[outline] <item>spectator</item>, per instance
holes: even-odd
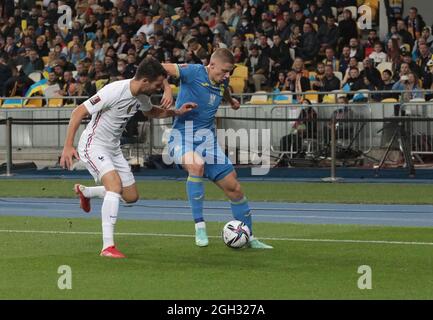
[[[139,35],[140,33],[144,33],[145,34],[147,38],[153,35],[155,30],[155,26],[152,20],[152,16],[151,14],[147,14],[145,18],[145,22],[139,29],[136,34]]]
[[[405,20],[399,19],[397,21],[397,30],[398,34],[401,38],[402,39],[402,43],[406,44],[410,44],[409,45],[412,50],[414,43],[414,39],[411,33],[409,31],[408,33],[407,27],[404,21]]]
[[[229,24],[229,22],[232,17],[235,13],[237,11],[233,7],[230,1],[225,1],[224,4],[224,10],[222,14],[221,15],[222,21],[226,23],[227,24]]]
[[[300,94],[300,93],[305,92],[311,89],[309,78],[302,76],[302,74],[298,74],[295,70],[290,70],[287,74],[286,80],[284,88],[285,91],[289,91]],[[302,96],[301,95],[297,95],[297,100],[300,101]]]
[[[324,85],[323,82],[325,75],[325,65],[323,62],[319,62],[317,65],[315,72],[315,75],[312,77],[310,77],[310,81],[312,89],[316,91],[321,91]]]
[[[335,17],[331,16],[326,19],[326,24],[322,24],[319,28],[317,36],[321,49],[322,55],[324,54],[324,50],[329,47],[334,49],[335,50],[337,46],[338,34],[338,29],[335,22]]]
[[[252,45],[250,48],[250,54],[246,61],[245,65],[248,67],[249,80],[249,84],[254,84],[254,91],[260,91],[263,85],[269,81],[269,58],[265,55],[259,52],[259,47],[256,45]]]
[[[281,41],[281,37],[276,33],[273,37],[273,41],[274,45],[271,49],[270,58],[271,72],[276,76],[280,70],[288,70],[291,63],[291,59],[288,53],[289,52],[287,44]]]
[[[208,53],[206,49],[202,47],[199,43],[196,38],[193,38],[188,41],[188,50],[193,52],[195,56],[199,58],[201,61],[201,59],[205,59],[208,55]]]
[[[285,72],[279,72],[276,83],[273,85],[273,89],[279,91],[284,91],[285,86],[285,82],[286,78]]]
[[[408,102],[413,99],[418,98],[423,98],[423,94],[420,92],[414,92],[421,90],[421,89],[418,84],[418,79],[417,75],[413,72],[410,72],[406,75],[401,76],[399,80],[393,85],[392,90],[397,91],[409,91],[402,94],[401,101],[404,102]]]
[[[342,50],[342,52],[341,56],[339,60],[340,64],[339,71],[343,73],[341,74],[345,74],[348,68],[351,57],[350,56],[350,47],[348,46],[344,46]]]
[[[323,87],[319,87],[319,91],[330,92],[335,90],[339,90],[341,88],[340,84],[340,80],[334,75],[334,70],[332,66],[333,65],[328,64],[326,65],[325,66],[325,71],[323,81]]]
[[[429,73],[429,69],[428,65],[429,61],[431,61],[432,57],[432,53],[431,53],[427,44],[421,44],[419,48],[420,54],[416,62],[416,64],[418,67],[420,71],[420,78],[423,82],[424,83],[424,80]],[[429,87],[427,83],[426,87]],[[425,87],[425,86],[423,83],[423,87]]]
[[[360,75],[359,69],[356,67],[352,67],[349,71],[349,76],[347,79],[343,79],[342,86],[344,90],[346,88],[347,91],[357,91],[364,88],[365,87],[363,79]]]
[[[297,55],[299,55],[305,61],[309,61],[313,60],[316,56],[319,50],[319,44],[315,33],[311,24],[306,22],[303,27],[303,34],[301,37],[299,45],[296,51]]]
[[[5,87],[6,81],[12,77],[12,71],[10,67],[7,63],[7,61],[4,56],[0,56],[0,97],[5,95]]]
[[[386,91],[391,91],[395,83],[392,78],[392,71],[387,69],[382,72],[382,86],[379,90]],[[395,94],[391,93],[384,93],[380,94],[377,100],[382,100],[390,98],[398,98],[398,94],[397,97]]]
[[[341,48],[346,45],[353,39],[358,39],[357,25],[352,16],[352,14],[350,10],[346,9],[343,13],[344,20],[340,21],[338,27],[338,34],[339,44],[340,48]],[[359,58],[362,59],[363,57]]]
[[[368,86],[370,83],[376,88],[381,88],[382,86],[382,81],[380,72],[375,68],[371,59],[367,58],[363,60],[363,69],[360,74],[362,78],[366,77],[367,78],[369,83]]]
[[[358,61],[362,61],[364,58],[364,49],[357,38],[353,38],[349,40],[350,53],[350,57],[355,57]]]
[[[412,6],[409,10],[409,15],[405,18],[404,22],[408,27],[408,31],[411,35],[413,39],[419,39],[421,35],[422,29],[424,28],[425,24],[421,15],[418,14],[418,12],[417,8],[413,7]]]
[[[44,69],[44,65],[42,60],[39,57],[36,50],[33,49],[29,51],[29,55],[27,61],[27,62],[23,67],[23,71],[27,76],[31,73],[35,71],[41,71]]]
[[[373,60],[373,61],[376,67],[380,63],[388,61],[387,60],[387,54],[383,52],[383,47],[381,43],[379,42],[378,42],[374,44],[374,51],[369,55],[369,59]]]
[[[335,70],[339,70],[340,64],[339,65],[339,60],[335,57],[335,53],[333,48],[329,47],[325,49],[325,58],[322,62],[326,65],[331,65],[334,71]]]
[[[80,61],[86,57],[85,53],[82,48],[79,44],[74,44],[71,50],[70,58],[70,62],[74,65],[77,65],[79,61]]]
[[[263,34],[262,33],[259,37],[259,41],[258,46],[259,44],[259,49],[261,53],[262,54],[268,57],[272,56],[271,55],[271,48],[268,43],[268,38]]]

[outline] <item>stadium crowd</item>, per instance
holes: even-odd
[[[33,72],[43,71],[49,85],[59,84],[61,96],[90,96],[108,82],[133,77],[140,61],[149,54],[162,62],[207,64],[211,53],[217,48],[229,48],[234,54],[237,63],[248,68],[245,86],[239,89],[244,92],[266,91],[290,91],[296,93],[312,90],[320,91],[347,90],[400,90],[433,89],[433,41],[432,28],[425,23],[417,8],[410,8],[408,16],[403,16],[403,0],[386,1],[390,29],[385,38],[379,38],[377,29],[359,30],[352,10],[346,8],[375,1],[336,0],[242,0],[234,1],[198,0],[173,1],[139,0],[92,0],[64,1],[4,0],[0,8],[0,96],[24,96],[34,81],[29,77]],[[72,20],[68,28],[59,27],[62,13],[58,13],[58,6],[68,5],[72,10]],[[420,93],[413,92],[406,99],[421,97]],[[393,95],[378,95],[373,98],[380,100]],[[377,0],[373,17],[377,22]],[[177,79],[169,79],[175,85]]]

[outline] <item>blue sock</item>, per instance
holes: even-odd
[[[241,199],[236,201],[230,201],[231,205],[232,212],[235,219],[243,222],[247,225],[250,230],[251,236],[252,234],[252,219],[250,211],[251,211],[246,196]]]
[[[194,176],[189,176],[187,180],[187,192],[190,205],[192,209],[192,212],[195,223],[202,222],[204,221],[203,214],[204,190],[204,187],[202,177]]]

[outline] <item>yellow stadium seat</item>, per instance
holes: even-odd
[[[248,67],[239,64],[235,64],[236,67],[235,68],[233,71],[232,77],[238,77],[242,78],[246,80],[248,79]]]
[[[95,84],[97,91],[98,91],[104,87],[108,82],[110,80],[106,79],[99,79],[101,80],[97,80],[95,83]]]
[[[293,102],[293,92],[289,91],[282,91],[281,93],[275,96],[273,102],[276,104],[292,104]]]
[[[93,47],[92,46],[93,42],[92,40],[88,40],[85,45],[85,48],[86,52],[90,52],[93,51]]]
[[[248,102],[251,104],[266,104],[270,103],[268,101],[267,92],[265,91],[257,91],[251,96],[251,100]]]
[[[178,20],[180,17],[179,15],[173,15],[172,17],[171,15],[171,20],[174,21]]]
[[[335,94],[328,94],[323,97],[323,101],[322,102],[326,104],[326,103],[329,104],[335,104],[336,100]]]
[[[253,40],[255,39],[255,35],[252,33],[247,33],[244,35],[246,40]]]
[[[179,89],[176,85],[170,84],[170,85],[172,92],[173,95],[177,95],[179,91]]]
[[[382,103],[397,103],[398,101],[397,99],[393,98],[389,98],[381,100]]]
[[[312,90],[308,90],[304,96],[304,99],[308,99],[311,103],[318,103],[319,99],[319,95],[318,95],[317,91]]]
[[[235,77],[231,76],[229,82],[229,86],[231,87],[232,93],[239,94],[243,93],[245,89],[246,83],[245,79],[241,77]]]
[[[44,66],[48,65],[49,61],[49,57],[47,56],[43,56],[42,58],[44,65]]]
[[[43,103],[43,99],[30,99],[25,102],[25,107],[28,108],[38,108],[42,107]]]
[[[48,105],[46,106],[51,107],[62,107],[63,105],[63,99],[61,98],[51,98],[53,99],[48,99]]]

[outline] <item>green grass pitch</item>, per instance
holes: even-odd
[[[0,216],[0,299],[433,299],[433,233],[431,228],[411,227],[390,227],[347,225],[324,225],[255,223],[256,234],[274,246],[274,250],[263,251],[246,249],[234,250],[226,247],[219,236],[223,223],[208,223],[210,244],[208,248],[199,248],[194,245],[192,222],[165,221],[118,221],[116,241],[119,247],[129,258],[124,260],[109,260],[98,256],[101,244],[100,223],[99,219],[79,219]],[[429,203],[432,189],[431,185],[400,185],[352,184],[330,185],[325,184],[253,183],[242,183],[250,200],[369,203]],[[70,197],[73,180],[0,180],[0,197],[49,197]],[[175,181],[139,182],[142,198],[157,199],[185,199],[183,183]],[[360,276],[357,268],[366,264],[372,268],[372,290],[360,290],[357,285]],[[57,285],[59,277],[58,268],[63,265],[70,266],[72,271],[72,290],[60,290]],[[207,199],[223,199],[221,192],[207,184]]]

